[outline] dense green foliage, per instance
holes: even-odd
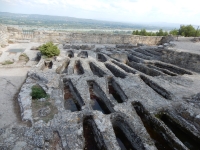
[[[189,25],[185,26],[181,26],[179,30],[179,34],[186,37],[196,36],[200,36],[200,31],[197,31],[192,25]]]
[[[42,89],[43,88],[38,85],[34,85],[32,88],[32,90],[31,95],[33,99],[35,99],[46,98],[47,96],[46,92]]]
[[[179,35],[187,37],[196,37],[200,36],[200,30],[195,29],[192,25],[181,25],[179,29],[175,29],[168,32],[166,31],[162,31],[164,30],[160,29],[159,32],[148,32],[144,29],[138,31],[138,30],[133,31],[133,33],[131,34],[136,35],[151,36],[166,36],[170,34],[173,35]]]
[[[39,47],[39,49],[43,55],[47,56],[48,57],[58,56],[60,53],[60,51],[57,46],[52,43],[53,42],[49,42],[45,44],[43,44],[43,45]]]
[[[188,25],[186,26],[182,25],[181,27],[180,25],[180,29],[175,29],[170,31],[169,34],[175,35],[179,35],[187,37],[196,37],[200,36],[200,30],[196,30],[192,25]]]

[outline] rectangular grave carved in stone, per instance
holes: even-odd
[[[80,61],[80,60],[76,61],[75,60],[74,73],[75,74],[80,75],[84,74],[84,70]]]
[[[165,74],[157,70],[153,69],[150,68],[141,63],[132,62],[128,62],[128,66],[132,67],[132,68],[137,70],[147,75],[152,76],[156,76],[163,75]]]
[[[157,84],[151,80],[147,77],[143,75],[140,75],[140,77],[144,82],[145,83],[157,93],[164,98],[167,99],[171,100],[172,99],[170,93],[162,87]]]
[[[136,74],[136,71],[130,67],[127,66],[127,65],[114,61],[111,62],[113,63],[125,71],[129,73]]]
[[[64,83],[64,98],[65,102],[64,103],[65,109],[70,110],[73,112],[76,111],[80,111],[82,106],[85,105],[81,97],[76,89],[73,85],[71,81],[68,80],[67,83]]]
[[[63,74],[68,73],[68,67],[70,63],[70,61],[69,60],[65,60],[62,64],[63,65],[59,66],[56,70],[56,73],[61,74],[62,73]]]
[[[166,69],[174,73],[181,75],[187,74],[192,75],[192,73],[182,68],[177,67],[173,65],[162,63],[158,62],[157,61],[154,65],[159,68]]]
[[[167,114],[162,114],[160,115],[159,116],[160,120],[162,120],[165,124],[176,136],[183,144],[191,150],[199,150],[200,148],[200,139],[194,135],[188,130],[185,128],[184,128],[176,122],[175,122],[173,118]]]
[[[107,63],[106,65],[105,63],[106,68],[110,70],[115,77],[126,78],[127,75],[123,72],[121,71],[113,65]]]
[[[146,129],[148,133],[153,140],[158,150],[174,150],[174,148],[178,149],[182,149],[180,145],[173,141],[173,140],[170,136],[166,134],[165,129],[164,131],[162,125],[157,122],[156,118],[154,118],[151,114],[146,111],[142,104],[138,102],[134,102],[133,105],[134,108],[136,112],[142,121],[144,126]]]
[[[101,62],[106,62],[107,60],[107,58],[102,54],[98,53],[97,56],[97,60]]]
[[[82,51],[76,56],[79,57],[84,58],[88,58],[88,52],[86,51]]]
[[[105,94],[99,86],[93,81],[88,81],[89,90],[90,94],[91,104],[93,109],[96,110],[100,111],[105,114],[111,114],[109,113],[114,112],[114,109],[111,107],[113,107],[109,100],[106,96]]]
[[[107,148],[102,136],[95,123],[92,116],[88,116],[84,118],[83,123],[83,130],[84,134],[85,142],[84,150],[106,150]]]
[[[89,63],[92,73],[93,71],[93,74],[98,76],[99,77],[103,77],[106,73],[103,71],[93,63],[91,62]]]
[[[67,50],[67,56],[70,58],[74,57],[74,55],[73,51],[69,50],[68,52]]]
[[[131,127],[131,126],[127,120],[127,118],[125,114],[117,112],[116,114],[112,114],[111,116],[111,120],[114,132],[119,145],[121,149],[130,150],[145,150],[144,145],[140,137],[136,134],[135,133]]]
[[[122,103],[126,101],[127,101],[127,97],[124,92],[125,91],[122,91],[121,87],[115,82],[113,78],[108,78],[108,86],[109,94],[111,94],[118,103]]]

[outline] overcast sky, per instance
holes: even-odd
[[[21,13],[30,14],[40,14],[51,15],[68,16],[72,17],[93,19],[102,20],[116,21],[121,22],[131,22],[135,23],[148,22],[165,22],[172,23],[187,24],[200,25],[200,0],[0,0],[0,11],[5,12]]]

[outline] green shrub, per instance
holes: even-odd
[[[52,43],[53,42],[49,42],[45,44],[43,44],[43,45],[39,47],[39,49],[43,55],[47,56],[48,57],[58,56],[60,53],[60,51],[57,46]]]
[[[43,90],[43,88],[38,85],[34,85],[32,88],[32,92],[31,93],[32,99],[35,99],[46,98],[47,96],[46,92]]]

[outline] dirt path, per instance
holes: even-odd
[[[0,128],[1,128],[14,124],[20,123],[20,111],[19,106],[17,100],[17,94],[19,90],[26,78],[27,73],[30,68],[0,68],[0,121]]]

